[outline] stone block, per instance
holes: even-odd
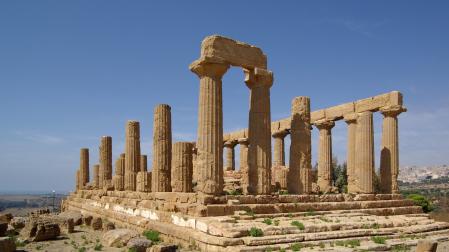
[[[16,251],[16,245],[13,239],[14,238],[8,237],[0,237],[0,251],[5,252],[11,252]]]
[[[327,120],[331,120],[340,119],[346,114],[354,112],[354,103],[352,102],[348,103],[347,103],[336,106],[331,107],[326,109],[325,112],[325,116]]]
[[[438,242],[431,240],[420,240],[417,245],[416,252],[436,252],[437,250]]]
[[[314,123],[316,121],[322,120],[326,118],[325,112],[324,108],[323,110],[319,110],[311,112],[311,123]]]

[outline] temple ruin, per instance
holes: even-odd
[[[190,65],[190,70],[199,77],[199,96],[197,142],[172,142],[171,107],[165,104],[157,105],[154,110],[152,167],[147,169],[147,157],[141,154],[139,121],[126,122],[126,145],[124,151],[115,162],[115,173],[112,175],[112,137],[101,137],[99,165],[95,166],[93,180],[89,183],[89,149],[81,149],[79,168],[76,173],[76,190],[63,203],[63,209],[106,218],[118,226],[129,227],[139,230],[153,229],[158,231],[166,238],[187,246],[193,244],[202,251],[260,251],[287,248],[294,243],[315,244],[339,239],[364,238],[380,234],[393,237],[408,232],[425,235],[448,232],[449,224],[431,221],[420,207],[400,195],[397,180],[399,169],[398,116],[406,110],[401,92],[395,91],[314,111],[310,109],[313,98],[302,96],[294,97],[291,104],[291,117],[271,122],[270,103],[270,89],[275,83],[273,74],[268,68],[267,57],[260,48],[220,36],[209,36],[202,41],[200,57]],[[247,129],[223,133],[222,77],[231,66],[243,68],[244,81],[250,92],[250,103]],[[347,192],[339,193],[334,186],[332,176],[332,130],[337,122],[347,124]],[[383,114],[380,162],[380,191],[375,191],[374,142],[373,113]],[[312,129],[319,131],[318,170],[312,171]],[[332,225],[328,223],[316,224],[320,217],[332,216],[343,223]],[[291,226],[292,218],[304,223],[302,230]],[[264,236],[254,237],[249,230],[254,227],[261,230]],[[236,168],[236,145],[240,149],[238,171]],[[285,150],[285,138],[290,136],[290,150]],[[375,229],[362,228],[374,223],[380,227]],[[290,152],[288,166],[286,164],[286,151]],[[267,224],[266,219],[273,220],[277,225]]]

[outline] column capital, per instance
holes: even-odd
[[[349,124],[358,122],[357,121],[357,117],[358,117],[356,113],[348,113],[350,114],[345,114],[343,118],[346,123]]]
[[[386,117],[395,117],[399,115],[400,113],[405,112],[408,110],[404,107],[399,105],[395,105],[393,106],[389,106],[380,108],[379,111]]]
[[[283,138],[290,133],[289,132],[287,129],[285,129],[283,130],[277,131],[272,133],[272,137],[275,138]]]
[[[239,144],[248,145],[249,143],[249,139],[247,138],[240,138],[237,140]]]
[[[236,140],[227,140],[229,141],[226,141],[222,144],[226,147],[232,148],[239,142]]]
[[[189,67],[192,72],[193,72],[200,78],[205,76],[213,78],[221,78],[226,72],[229,69],[230,65],[223,62],[213,62],[202,59],[193,62]]]
[[[323,120],[319,120],[315,122],[314,123],[314,124],[319,130],[324,129],[328,130],[332,129],[335,125],[335,122],[333,121]]]
[[[268,88],[272,86],[273,82],[273,73],[270,71],[265,69],[257,68],[257,67],[253,69],[244,69],[245,78],[245,82],[248,87],[248,88],[252,89],[253,87],[260,86],[267,86]]]

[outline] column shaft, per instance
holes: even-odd
[[[192,153],[193,145],[189,142],[178,142],[173,144],[173,148],[172,165],[173,165],[171,186],[173,192],[192,192],[192,175],[193,171],[192,160]]]
[[[147,155],[141,155],[140,158],[140,171],[145,172],[147,172]]]
[[[152,192],[171,192],[171,187],[170,183],[171,175],[171,157],[172,145],[171,122],[171,109],[169,105],[163,104],[155,106],[154,112],[153,135],[153,154],[152,177]]]
[[[240,138],[238,140],[240,151],[239,157],[240,160],[239,167],[241,175],[241,181],[242,193],[244,194],[248,194],[248,188],[249,184],[248,179],[248,149],[249,143],[248,138]]]
[[[355,144],[356,142],[357,114],[350,114],[345,116],[345,121],[347,124],[347,171],[348,193],[354,193],[358,191],[357,184],[358,184],[355,170],[356,170],[355,162],[356,152]]]
[[[276,132],[272,135],[274,140],[273,162],[273,167],[284,166],[285,166],[285,147],[284,140],[285,136],[289,133],[286,131],[282,131],[280,132]]]
[[[141,169],[139,168],[140,162],[140,127],[139,122],[135,121],[127,121],[126,134],[125,159],[125,190],[132,191],[136,191],[136,173]]]
[[[332,175],[333,171],[332,162],[332,136],[331,131],[332,127],[336,124],[332,121],[322,121],[320,122],[315,122],[316,127],[319,129],[319,134],[318,167],[318,181],[317,183],[320,188],[320,191],[325,192],[329,190],[332,186]]]
[[[93,167],[93,185],[95,189],[98,189],[99,187],[99,172],[100,166],[99,164],[95,164]]]
[[[234,149],[236,142],[230,141],[224,143],[224,149],[227,151],[225,152],[226,158],[226,162],[225,169],[228,171],[234,171],[235,169],[235,151]]]
[[[365,112],[359,113],[357,121],[356,136],[356,162],[355,166],[357,170],[356,172],[358,179],[358,183],[357,187],[360,193],[374,193],[373,176],[375,175],[374,166],[374,160],[373,119],[371,110]]]
[[[99,178],[98,186],[99,188],[103,188],[107,180],[111,180],[112,178],[112,137],[108,136],[102,136],[99,151],[100,157]]]
[[[84,186],[89,182],[89,149],[85,148],[82,148],[80,151],[80,171],[81,177],[80,175],[81,181],[81,185]]]

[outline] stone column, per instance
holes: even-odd
[[[100,166],[99,164],[95,164],[93,167],[93,185],[95,189],[98,189],[99,187],[99,172]]]
[[[155,107],[154,111],[153,134],[153,154],[152,177],[152,192],[171,192],[171,159],[172,143],[171,120],[171,109],[169,105],[165,104],[160,104]]]
[[[140,127],[139,122],[135,121],[127,121],[126,134],[125,159],[125,190],[130,191],[136,191],[136,173],[141,169],[139,168],[140,162]]]
[[[273,73],[264,69],[256,68],[253,70],[244,69],[245,77],[245,82],[250,90],[250,101],[249,122],[248,131],[250,144],[248,153],[249,173],[249,185],[248,190],[250,194],[271,194],[271,125],[270,102],[270,88],[273,83]]]
[[[358,179],[356,175],[356,168],[355,164],[356,150],[355,145],[356,141],[357,113],[352,113],[344,116],[344,119],[347,124],[347,171],[348,193],[355,193],[359,191],[357,187],[358,183]]]
[[[112,178],[112,137],[110,136],[102,136],[99,150],[100,158],[100,162],[98,186],[99,188],[103,188],[103,187],[107,180],[111,180]]]
[[[77,169],[76,172],[76,190],[78,190],[82,189],[81,180],[81,176],[80,169]]]
[[[172,178],[171,183],[171,187],[173,192],[192,192],[192,175],[193,171],[192,160],[192,151],[193,147],[192,143],[188,142],[178,142],[173,144],[172,153],[172,167],[171,174]]]
[[[224,143],[224,147],[226,150],[226,163],[225,170],[230,171],[232,170],[233,172],[235,169],[235,153],[234,148],[237,142],[235,141],[227,141]]]
[[[332,138],[331,129],[335,126],[335,122],[331,121],[322,120],[315,122],[315,126],[319,129],[319,139],[318,162],[318,181],[317,183],[320,188],[320,191],[325,192],[331,188],[332,184],[332,175],[333,171],[332,162]]]
[[[356,162],[355,164],[358,181],[357,189],[358,188],[360,193],[373,193],[374,191],[373,181],[374,169],[374,159],[373,120],[372,111],[367,111],[358,114],[356,132],[356,142],[355,146],[356,152]]]
[[[125,187],[124,185],[125,181],[124,179],[125,173],[125,155],[126,154],[122,153],[119,158],[118,157],[115,163],[115,174],[113,178],[114,188],[115,190],[119,191],[123,191]]]
[[[136,180],[136,191],[143,192],[151,192],[151,186],[152,174],[149,172],[144,171],[140,171],[137,173]]]
[[[240,138],[238,140],[240,151],[240,162],[239,167],[241,175],[241,181],[242,193],[244,194],[248,194],[248,190],[247,190],[249,185],[248,178],[248,151],[249,143],[248,138]]]
[[[84,187],[89,181],[89,149],[87,148],[82,148],[80,151],[80,169],[81,177],[80,175],[81,181],[81,185]]]
[[[147,172],[147,155],[141,155],[140,158],[140,171],[145,172]]]
[[[193,183],[196,185],[198,180],[200,176],[200,172],[197,168],[196,161],[197,163],[197,153],[196,142],[192,142],[193,147],[192,150],[192,164],[193,168],[192,179]]]
[[[199,108],[198,113],[197,152],[197,169],[201,172],[197,182],[198,191],[208,194],[221,194],[223,190],[223,151],[222,147],[223,139],[223,123],[222,100],[222,77],[229,67],[227,64],[221,64],[203,62],[196,62],[191,65],[191,70],[199,76],[200,80]]]
[[[285,166],[285,148],[284,139],[288,132],[287,130],[283,130],[272,133],[272,136],[274,140],[273,164],[273,167]]]
[[[406,111],[406,109],[400,106],[394,106],[390,107],[381,108],[380,110],[383,115],[382,136],[381,156],[380,169],[380,180],[381,192],[389,194],[393,193],[397,194],[399,191],[397,179],[399,171],[398,128],[398,123],[397,116],[401,113]]]
[[[290,154],[289,171],[287,179],[287,189],[290,194],[303,194],[312,192],[311,169],[312,168],[311,161],[311,130],[310,99],[309,97],[301,96],[300,97],[296,97],[292,100],[291,115],[291,120],[290,139],[291,137]]]

